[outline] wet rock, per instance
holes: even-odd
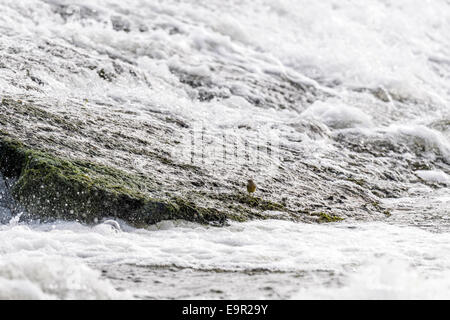
[[[146,32],[150,29],[145,25],[141,24],[140,26],[139,24],[139,31],[142,32]]]
[[[115,16],[111,17],[111,22],[112,26],[115,31],[119,31],[130,32],[131,30],[129,21],[126,20],[122,17],[118,16]]]
[[[171,219],[184,219],[204,223],[212,222],[222,224],[226,221],[226,215],[217,210],[198,207],[194,203],[178,198],[167,200],[152,199],[145,194],[145,189],[155,188],[152,181],[142,177],[133,176],[109,167],[85,161],[71,161],[27,148],[22,143],[3,137],[0,141],[0,170],[4,177],[18,179],[12,189],[12,194],[24,207],[29,215],[49,219],[71,219],[94,223],[105,215],[119,218],[138,226],[152,224],[162,220]]]
[[[54,12],[58,14],[66,21],[70,19],[74,19],[83,20],[93,19],[98,20],[99,18],[99,12],[96,10],[88,6],[71,4],[68,5],[64,4],[56,3],[53,1],[46,1],[51,5]]]
[[[99,76],[101,78],[107,81],[111,82],[115,77],[115,75],[113,73],[105,71],[105,69],[101,68],[103,69],[98,70],[97,73]]]

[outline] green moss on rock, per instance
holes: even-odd
[[[25,207],[28,213],[46,218],[76,219],[87,222],[91,222],[106,216],[112,216],[120,218],[132,224],[141,226],[167,219],[183,219],[203,223],[223,224],[226,220],[226,215],[216,209],[202,208],[180,198],[170,199],[154,199],[148,196],[148,191],[158,187],[150,178],[133,175],[110,167],[87,161],[62,159],[42,152],[30,149],[19,142],[0,135],[0,170],[4,176],[17,179],[12,191],[13,195],[20,204]]]
[[[318,222],[321,223],[325,223],[336,222],[344,220],[344,219],[338,216],[325,213],[326,212],[321,212],[312,215],[316,215],[319,217]]]

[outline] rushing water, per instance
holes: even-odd
[[[375,186],[382,206],[391,210],[384,218],[350,219],[338,223],[316,224],[269,220],[234,223],[222,228],[203,226],[181,221],[163,222],[145,229],[135,229],[122,222],[103,221],[93,227],[65,220],[52,223],[23,222],[8,192],[8,183],[0,178],[0,298],[178,298],[450,298],[450,37],[450,4],[446,0],[426,1],[405,0],[335,1],[118,1],[0,0],[0,84],[2,96],[33,99],[56,112],[79,113],[71,102],[81,98],[97,107],[106,105],[132,112],[142,119],[150,121],[149,110],[173,114],[209,131],[212,146],[234,127],[242,128],[241,137],[252,138],[254,127],[265,140],[276,138],[292,152],[302,153],[309,167],[326,168],[322,182],[302,181],[294,166],[282,165],[290,173],[292,186],[303,190],[305,199],[320,202],[331,189],[340,187],[335,180],[348,173]],[[287,96],[273,79],[280,76],[296,84]],[[218,166],[218,175],[236,175],[233,162]],[[269,182],[278,166],[267,166],[271,159],[265,159],[267,172],[259,172]],[[197,78],[208,78],[206,87],[195,84]],[[92,69],[94,64],[103,66],[100,74]],[[132,166],[145,165],[137,160]],[[212,170],[212,161],[204,167]]]
[[[147,230],[131,228],[123,223],[120,230],[106,222],[95,226],[84,226],[75,222],[63,222],[52,224],[25,224],[12,221],[0,227],[0,288],[1,298],[147,298],[151,299],[222,298],[270,298],[274,299],[299,298],[450,298],[450,235],[448,228],[440,231],[396,222],[341,223],[322,225],[267,220],[232,224],[225,228],[207,227],[181,221],[163,222]],[[440,205],[448,207],[450,200],[447,194],[447,198],[435,199]],[[404,221],[414,221],[414,213],[408,213]],[[429,224],[440,229],[440,219]]]

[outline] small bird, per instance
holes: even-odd
[[[252,193],[255,192],[256,188],[256,185],[252,179],[249,179],[247,185],[247,189],[248,193]]]

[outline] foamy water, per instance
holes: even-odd
[[[161,223],[149,230],[135,229],[122,225],[123,231],[118,231],[106,223],[91,227],[67,222],[40,225],[10,224],[0,228],[1,257],[0,285],[2,298],[61,298],[65,299],[144,298],[182,299],[189,298],[259,298],[370,298],[450,298],[449,232],[440,233],[415,227],[377,223],[367,223],[320,225],[302,224],[280,221],[257,221],[232,225],[224,228],[206,227],[179,221]]]
[[[86,226],[76,222],[34,223],[19,223],[17,218],[10,218],[9,222],[0,226],[0,297],[4,299],[134,299],[193,299],[214,298],[237,299],[416,299],[446,299],[450,297],[450,232],[448,216],[418,215],[401,206],[388,222],[309,224],[270,220],[235,223],[223,228],[203,226],[182,221],[164,221],[146,229],[135,229],[120,221],[118,225],[109,220],[94,226]],[[440,194],[423,199],[424,208],[434,203],[434,208],[449,208],[450,197]],[[8,213],[6,208],[3,217]]]
[[[88,226],[75,222],[38,223],[22,222],[10,208],[11,201],[4,181],[0,182],[0,299],[47,299],[268,298],[369,298],[450,298],[450,171],[450,37],[450,5],[447,1],[383,0],[355,1],[129,1],[0,0],[0,95],[32,99],[48,106],[49,110],[76,113],[71,102],[86,99],[101,113],[104,105],[133,112],[139,120],[150,121],[149,110],[169,112],[189,121],[193,128],[207,128],[213,146],[220,143],[224,133],[232,132],[242,138],[253,139],[252,131],[235,132],[236,126],[255,128],[262,139],[279,141],[292,150],[301,150],[309,164],[343,174],[351,173],[376,185],[378,190],[393,189],[380,203],[391,209],[389,216],[365,222],[348,219],[343,222],[319,225],[270,220],[235,223],[222,228],[207,227],[181,221],[163,222],[145,229],[135,229],[120,221],[120,230],[110,223]],[[282,100],[269,90],[264,97],[257,96],[248,78],[270,86],[273,74],[316,90],[320,98],[310,103]],[[202,102],[196,90],[180,83],[173,70],[181,74],[209,77],[216,98]],[[89,67],[92,63],[115,75],[114,81],[104,81]],[[268,163],[260,178],[270,181],[279,163]],[[303,133],[291,124],[303,121],[317,130]],[[264,108],[251,102],[262,98],[276,102]],[[237,165],[231,163],[217,169],[225,175]],[[418,162],[418,169],[412,172],[400,166]],[[293,177],[294,188],[303,188],[301,178]],[[353,142],[368,153],[355,155]],[[316,191],[309,186],[304,193],[312,197]],[[115,69],[125,66],[131,71],[115,73]],[[140,160],[134,166],[146,166]],[[207,163],[205,169],[216,169]]]

